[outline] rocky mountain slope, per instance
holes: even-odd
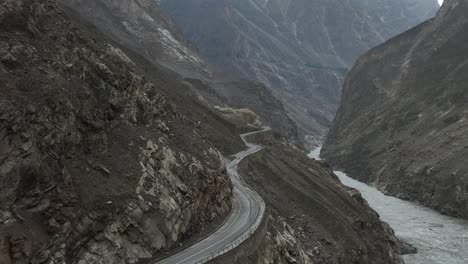
[[[252,79],[265,83],[283,103],[303,132],[317,136],[323,136],[329,127],[339,103],[342,82],[348,70],[360,54],[374,46],[432,16],[438,7],[436,0],[352,1],[326,0],[315,1],[303,0],[246,0],[242,1],[224,0],[161,0],[161,8],[181,27],[184,34],[199,50],[201,55],[232,78]]]
[[[181,34],[169,19],[162,14],[156,1],[148,0],[100,0],[96,1],[82,0],[61,0],[66,5],[79,12],[82,17],[88,20],[98,27],[101,31],[124,45],[133,49],[149,60],[166,66],[187,76],[196,77],[210,75],[205,62],[200,58],[195,50],[190,44],[186,42]]]
[[[202,97],[209,105],[213,105],[216,109],[221,110],[235,108],[235,109],[253,111],[259,118],[263,125],[270,126],[288,140],[302,144],[303,142],[299,140],[298,128],[286,110],[282,102],[272,95],[271,91],[262,83],[248,80],[227,80],[223,78],[216,78],[209,80],[186,78],[185,80],[188,87]]]
[[[281,102],[275,99],[271,92],[261,84],[255,82],[226,80],[223,74],[218,73],[198,55],[197,50],[188,43],[171,20],[164,16],[156,1],[144,0],[60,0],[65,4],[97,27],[108,36],[154,63],[163,65],[178,73],[187,79],[185,83],[197,96],[202,96],[212,105],[223,107],[235,106],[239,108],[248,108],[256,112],[264,123],[270,125],[287,137],[297,139],[297,127],[287,114]],[[262,97],[256,95],[261,93]]]
[[[399,243],[388,226],[380,221],[378,215],[371,209],[356,190],[344,187],[326,164],[307,158],[301,151],[278,143],[273,137],[266,138],[259,134],[256,139],[269,147],[242,162],[240,167],[243,178],[260,193],[267,203],[269,217],[260,233],[240,249],[214,262],[215,263],[318,263],[400,263],[400,252]]]
[[[138,52],[136,47],[115,37],[112,41],[94,27],[92,20],[58,4],[53,0],[0,0],[0,179],[0,263],[102,263],[137,263],[173,250],[216,227],[231,209],[231,184],[226,175],[223,155],[234,153],[245,147],[237,134],[246,129],[242,121],[249,120],[255,124],[255,114],[246,110],[219,111],[209,105],[213,99],[200,96],[205,82],[187,78],[167,69],[168,65],[178,65],[163,54],[151,56]],[[276,260],[283,262],[316,260],[331,258],[339,260],[348,256],[352,259],[374,260],[378,263],[398,263],[398,243],[387,228],[360,198],[358,194],[342,187],[327,166],[307,160],[302,152],[281,143],[275,143],[263,157],[245,168],[264,178],[262,193],[269,199],[272,207],[271,219],[262,258],[266,262]],[[277,99],[261,99],[265,95],[249,82],[223,83],[223,93],[237,89],[248,94],[250,98],[279,107]],[[290,193],[280,192],[280,203],[272,194],[273,184],[283,184],[282,179],[293,183],[298,195],[292,199],[294,206],[286,208],[284,202]],[[242,117],[238,125],[226,120],[226,113],[235,113]],[[151,2],[137,1],[130,10],[139,10],[145,3],[152,7]],[[267,177],[262,166],[273,169],[272,182]],[[276,132],[276,142],[284,142],[283,134]],[[296,214],[299,222],[285,219]],[[305,234],[318,234],[311,239],[304,239]],[[317,213],[316,208],[330,210]],[[311,197],[303,188],[313,191]]]
[[[247,107],[259,115],[264,123],[270,126],[284,137],[291,141],[299,142],[299,138],[298,129],[296,125],[288,114],[284,106],[280,100],[273,96],[270,90],[263,83],[246,80],[226,81],[226,80],[211,82],[211,86],[216,88],[216,96],[215,100],[211,100],[213,105],[219,104],[232,107],[239,108]],[[194,86],[201,85],[196,80]],[[195,89],[198,91],[203,94],[202,89]],[[205,98],[213,98],[209,95],[205,95]]]
[[[390,194],[406,199],[413,200],[447,214],[468,218],[468,167],[466,160],[468,153],[468,125],[467,121],[468,107],[468,90],[466,89],[468,64],[468,49],[466,43],[468,39],[468,2],[461,0],[446,0],[436,17],[392,39],[386,43],[370,51],[360,58],[345,82],[342,104],[322,152],[323,156],[332,164],[338,168],[343,168],[352,176],[367,182],[375,183]]]
[[[57,6],[53,0],[2,0],[0,6],[0,169],[0,263],[134,263],[143,258],[149,258],[175,246],[223,218],[230,211],[231,184],[225,173],[224,160],[218,148],[227,151],[235,151],[243,146],[234,127],[190,94],[179,77],[157,67],[105,38],[92,27]]]

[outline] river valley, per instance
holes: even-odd
[[[340,171],[335,171],[335,174],[340,178],[341,182],[345,185],[359,190],[372,208],[380,214],[382,220],[388,223],[395,231],[398,237],[414,246],[418,249],[418,253],[411,255],[405,255],[404,259],[407,264],[464,264],[468,263],[468,221],[442,215],[435,211],[418,205],[414,203],[398,199],[384,194],[376,188],[353,179],[349,177],[344,173]],[[319,159],[320,150],[319,148],[312,151],[308,156],[311,158]]]

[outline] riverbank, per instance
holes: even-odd
[[[367,200],[370,206],[380,215],[382,220],[388,223],[394,230],[397,236],[406,242],[410,243],[418,249],[418,254],[405,255],[404,259],[407,264],[464,264],[468,263],[468,221],[443,215],[431,209],[420,206],[414,203],[398,199],[384,194],[377,189],[349,177],[344,173],[336,170],[335,173],[343,184],[356,189],[360,191],[363,198]],[[316,149],[309,154],[309,157],[319,160],[320,151]]]

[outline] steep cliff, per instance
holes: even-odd
[[[435,18],[416,27],[372,50],[360,58],[345,82],[342,104],[322,152],[323,156],[334,165],[347,171],[352,176],[364,181],[375,183],[390,194],[406,199],[414,200],[447,214],[468,218],[468,167],[466,160],[468,153],[468,125],[467,121],[468,107],[468,90],[466,89],[468,64],[468,49],[466,43],[468,39],[468,2],[461,0],[447,0]]]
[[[82,17],[88,20],[98,27],[101,31],[124,45],[137,51],[148,60],[162,64],[187,76],[194,77],[208,76],[212,73],[208,71],[206,63],[200,58],[195,50],[190,44],[186,42],[181,34],[169,19],[162,14],[156,1],[148,0],[100,0],[96,1],[84,0],[60,0],[66,5],[79,12]]]
[[[297,138],[297,127],[287,114],[281,102],[275,99],[271,92],[262,85],[255,82],[226,80],[224,75],[215,70],[199,56],[197,50],[187,42],[172,21],[166,17],[162,13],[156,1],[141,0],[59,0],[100,29],[103,33],[154,63],[163,65],[178,73],[187,79],[185,83],[195,96],[203,96],[210,104],[224,107],[233,106],[240,108],[249,108],[258,114],[264,123],[270,125],[285,136],[293,139]],[[258,99],[257,94],[261,94],[262,98]],[[244,95],[241,101],[239,98]]]
[[[434,14],[438,6],[435,0],[357,1],[322,0],[318,1],[300,0],[248,0],[241,1],[225,0],[161,0],[161,8],[181,27],[184,34],[199,50],[202,56],[233,78],[253,79],[265,83],[281,101],[305,134],[323,136],[331,123],[339,103],[342,82],[348,70],[361,53],[397,34],[421,22]]]
[[[2,0],[0,4],[0,158],[0,260],[1,264],[18,263],[134,263],[143,258],[149,258],[173,247],[224,217],[230,210],[231,184],[225,173],[224,160],[215,145],[232,151],[242,146],[235,129],[183,89],[184,85],[177,76],[160,69],[104,38],[91,27],[58,7],[56,2],[51,0]],[[178,92],[177,101],[164,95],[163,91]]]

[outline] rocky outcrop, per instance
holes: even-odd
[[[468,167],[465,161],[468,153],[467,99],[466,78],[468,50],[466,44],[468,33],[467,2],[460,0],[446,0],[436,17],[410,30],[365,54],[359,60],[349,75],[345,83],[342,104],[322,152],[322,156],[335,166],[348,172],[351,176],[366,182],[374,183],[390,194],[405,199],[409,199],[436,209],[443,213],[468,218]]]
[[[303,133],[319,137],[324,136],[334,116],[339,103],[342,83],[347,72],[359,55],[374,46],[432,16],[438,8],[436,0],[356,1],[322,0],[318,1],[302,0],[251,0],[247,1],[219,0],[161,0],[161,8],[181,27],[184,34],[199,50],[201,55],[232,78],[248,79],[263,82],[283,104]]]
[[[296,232],[292,227],[288,225],[284,218],[278,216],[278,218],[271,217],[270,222],[272,225],[271,231],[267,233],[265,240],[265,247],[262,255],[259,259],[258,263],[264,264],[273,263],[295,263],[312,264],[311,258],[307,253],[299,238],[296,236]]]
[[[312,264],[311,259],[302,243],[297,231],[287,223],[287,219],[278,215],[270,215],[264,220],[265,224],[261,225],[254,235],[244,242],[238,248],[209,262],[213,264],[234,263],[270,264],[273,263],[297,263]]]
[[[135,263],[141,259],[154,257],[206,228],[213,220],[222,219],[230,210],[231,184],[225,173],[225,164],[220,152],[211,144],[212,134],[206,134],[210,126],[223,121],[204,122],[221,119],[193,98],[180,93],[178,101],[173,101],[161,91],[184,87],[177,78],[127,52],[63,10],[53,0],[5,0],[0,2],[0,87],[2,92],[0,106],[0,263]],[[205,116],[197,128],[193,121],[198,113]],[[179,106],[198,105],[188,111]],[[223,135],[224,140],[231,140],[228,132]],[[146,66],[153,75],[144,73]]]
[[[216,109],[224,116],[228,119],[233,120],[233,122],[238,122],[242,124],[247,124],[252,127],[257,128],[261,128],[262,124],[259,118],[254,112],[249,109],[234,109],[229,107],[225,107],[215,106],[215,110]]]

